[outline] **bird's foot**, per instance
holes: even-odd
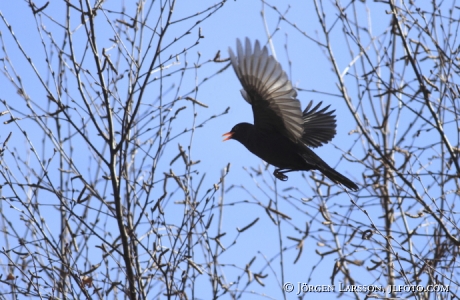
[[[273,173],[274,176],[278,179],[282,181],[286,181],[288,180],[288,176],[285,175],[284,172],[280,171],[280,169],[275,169],[275,171]]]

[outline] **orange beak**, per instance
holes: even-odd
[[[226,137],[222,140],[225,141],[226,141],[232,138],[232,135],[235,133],[231,132],[229,132],[222,135],[222,136]]]

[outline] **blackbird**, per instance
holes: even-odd
[[[237,41],[237,55],[229,48],[231,63],[235,72],[243,87],[241,91],[242,96],[252,107],[254,119],[254,124],[240,123],[234,126],[230,132],[224,134],[225,140],[234,139],[240,142],[251,152],[276,168],[273,174],[277,178],[284,181],[288,179],[285,173],[293,171],[299,171],[318,170],[334,182],[343,185],[352,190],[357,190],[358,186],[349,179],[333,169],[309,148],[322,146],[332,140],[336,132],[335,110],[327,112],[330,106],[320,109],[322,101],[314,107],[311,101],[302,113],[296,91],[281,66],[272,55],[269,55],[266,47],[261,48],[258,40],[252,48],[250,40],[246,38],[244,49],[239,39]]]

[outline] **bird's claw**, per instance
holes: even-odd
[[[276,178],[282,181],[286,181],[288,180],[288,176],[287,176],[282,172],[278,169],[276,169],[273,174]]]

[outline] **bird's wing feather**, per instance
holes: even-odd
[[[303,128],[302,141],[307,145],[311,147],[318,147],[323,145],[327,143],[332,140],[336,133],[336,121],[334,113],[336,111],[334,110],[327,112],[330,106],[320,109],[322,102],[321,102],[311,109],[313,103],[311,100],[310,102],[303,112]]]
[[[300,103],[296,98],[297,94],[286,74],[273,56],[269,55],[266,47],[261,48],[259,41],[256,41],[253,50],[249,38],[246,38],[244,49],[240,40],[237,40],[237,56],[233,52],[231,48],[229,50],[232,66],[244,89],[241,92],[244,99],[252,105],[254,117],[254,126],[261,130],[272,131],[276,131],[288,137],[292,140],[296,142],[301,139],[304,131]]]

